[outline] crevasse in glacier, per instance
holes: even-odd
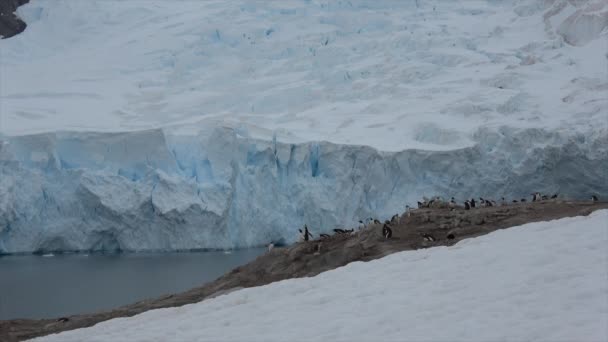
[[[294,241],[298,227],[306,223],[316,234],[369,217],[385,218],[403,210],[406,203],[412,204],[423,195],[439,194],[460,199],[472,196],[499,197],[522,197],[532,190],[550,193],[558,192],[567,197],[588,197],[589,193],[608,194],[605,171],[608,167],[608,136],[604,131],[592,136],[579,135],[569,136],[536,129],[505,128],[480,131],[475,136],[477,143],[472,147],[446,152],[411,150],[399,152],[381,152],[369,147],[318,142],[292,144],[248,138],[229,128],[208,129],[195,135],[174,135],[168,130],[153,130],[125,133],[98,133],[64,132],[2,138],[0,153],[0,253],[89,250],[177,250],[215,248],[235,248],[262,245],[272,240]]]

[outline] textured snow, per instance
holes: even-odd
[[[129,318],[113,319],[91,327],[39,338],[35,341],[156,341],[179,340],[222,341],[337,341],[606,341],[608,337],[608,256],[604,248],[608,243],[608,210],[602,210],[585,217],[568,218],[554,221],[533,223],[462,241],[453,246],[401,252],[367,263],[358,262],[309,278],[287,280],[260,287],[240,290],[194,304],[173,308],[154,310]]]
[[[254,2],[242,0],[221,1],[109,0],[34,0],[17,11],[29,26],[23,34],[0,42],[0,73],[2,110],[0,132],[12,135],[65,130],[112,131],[138,130],[174,126],[196,132],[198,128],[221,125],[246,130],[252,137],[294,143],[317,141],[371,146],[385,152],[412,148],[447,150],[474,145],[477,130],[499,127],[540,128],[569,132],[607,131],[607,67],[608,7],[605,1],[530,0],[486,1],[280,1]]]
[[[25,32],[0,43],[0,253],[75,250],[161,250],[262,246],[273,240],[294,241],[296,229],[307,223],[316,234],[369,217],[388,218],[425,195],[455,196],[459,200],[473,196],[519,198],[535,191],[586,199],[593,193],[608,197],[608,105],[607,6],[605,1],[274,1],[34,0],[17,11],[29,26]]]

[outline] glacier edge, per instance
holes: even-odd
[[[122,251],[212,249],[242,248],[263,245],[271,241],[294,242],[299,227],[306,223],[316,235],[344,225],[353,226],[360,219],[368,217],[388,218],[424,195],[439,195],[461,199],[474,196],[520,198],[534,191],[559,194],[571,198],[587,198],[592,193],[605,197],[608,193],[608,183],[604,170],[608,169],[608,135],[603,129],[588,135],[545,131],[541,129],[521,129],[502,127],[495,129],[480,129],[474,136],[475,146],[449,151],[406,150],[399,152],[382,152],[366,146],[338,145],[327,142],[292,144],[248,138],[229,128],[210,128],[195,135],[173,134],[169,129],[122,133],[57,132],[23,136],[0,137],[0,253],[16,253],[62,251]]]

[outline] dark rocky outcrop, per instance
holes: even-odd
[[[18,34],[24,31],[27,25],[15,14],[16,9],[20,6],[29,2],[29,0],[0,0],[0,35],[4,38],[8,38]]]

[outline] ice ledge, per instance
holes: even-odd
[[[169,131],[155,130],[125,133],[87,133],[65,132],[1,138],[0,153],[0,253],[10,253],[58,250],[170,250],[248,247],[282,239],[288,242],[295,240],[297,228],[306,222],[317,234],[345,224],[352,224],[364,217],[387,217],[403,210],[404,204],[413,203],[423,195],[441,194],[447,197],[522,197],[533,191],[561,194],[573,198],[586,198],[592,193],[608,196],[608,182],[604,170],[608,169],[608,135],[603,129],[586,135],[551,132],[539,129],[504,128],[479,130],[474,136],[475,146],[451,151],[436,152],[413,150],[390,153],[363,146],[337,145],[325,142],[292,144],[245,138],[230,129],[216,128],[192,136],[172,135]]]

